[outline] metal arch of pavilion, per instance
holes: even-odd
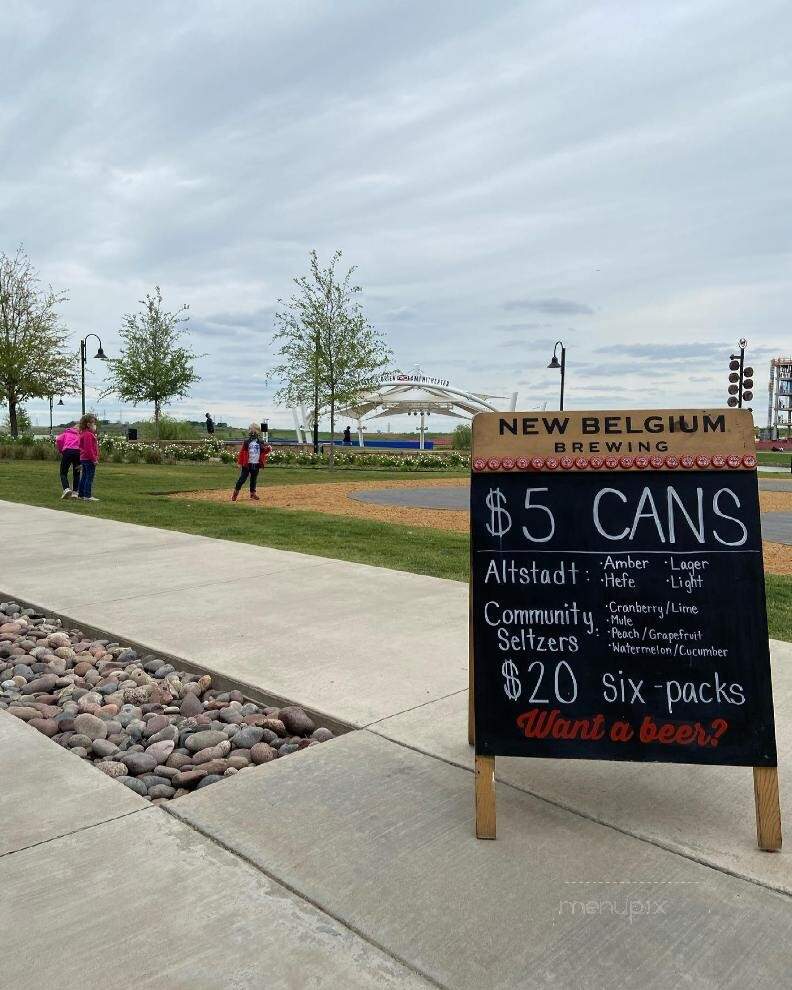
[[[420,375],[408,376],[404,375],[382,381],[378,386],[362,396],[360,400],[352,406],[339,409],[337,415],[357,421],[358,442],[362,447],[365,423],[375,419],[398,415],[415,415],[420,417],[420,446],[423,450],[426,430],[426,418],[432,414],[462,419],[472,419],[477,413],[499,411],[490,400],[507,397],[469,391],[453,387],[445,381]],[[302,410],[303,433],[308,433],[313,427],[312,413]],[[508,397],[510,410],[516,409],[517,392]],[[300,440],[300,429],[295,409],[295,424]]]

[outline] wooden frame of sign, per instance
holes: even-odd
[[[495,759],[497,755],[753,766],[758,846],[777,851],[782,843],[753,422],[749,411],[713,409],[478,414],[473,421],[471,492],[470,664],[469,741],[475,748],[476,837],[496,838]]]

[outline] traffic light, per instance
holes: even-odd
[[[730,407],[742,408],[744,402],[749,402],[753,399],[754,373],[753,368],[745,366],[745,350],[748,342],[742,338],[739,342],[739,354],[730,354],[728,396],[727,402]]]

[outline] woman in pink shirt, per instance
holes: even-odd
[[[80,437],[79,441],[80,463],[80,476],[78,492],[78,497],[83,500],[98,501],[92,494],[92,487],[96,466],[99,459],[99,450],[96,436],[97,422],[96,417],[91,414],[85,414],[79,422]]]
[[[72,497],[77,498],[78,494],[80,470],[79,429],[76,423],[69,427],[57,437],[55,442],[57,450],[61,454],[60,473],[61,484],[63,489],[62,498]],[[73,487],[69,486],[68,476],[70,467],[73,473]]]

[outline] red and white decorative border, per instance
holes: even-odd
[[[599,457],[595,456],[525,457],[511,458],[474,458],[472,465],[475,472],[490,471],[531,470],[542,471],[600,470],[631,469],[680,470],[700,469],[733,470],[737,469],[756,470],[757,458],[752,454],[709,455],[705,454],[694,455],[686,454],[680,456],[672,455],[660,456],[632,455]]]

